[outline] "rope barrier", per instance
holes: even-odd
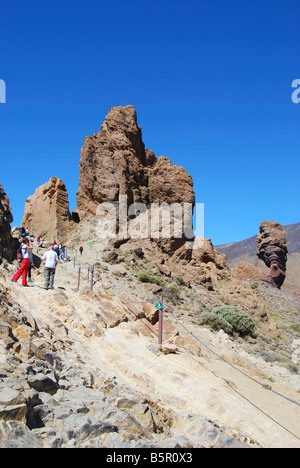
[[[268,390],[280,397],[293,404],[300,407],[300,404],[296,401],[274,390],[269,386],[262,383],[248,374],[242,370],[238,368],[228,361],[216,352],[209,346],[197,337],[184,325],[180,322],[174,314],[169,309],[164,307],[164,311],[166,311],[175,321],[177,323],[195,340],[208,350],[212,354],[238,372],[263,388]],[[270,419],[274,422],[292,435],[300,441],[300,437],[295,434],[273,418],[252,402],[246,397],[237,390],[231,386],[232,389],[257,409],[267,416]],[[111,295],[107,293],[107,290],[101,282],[101,285],[106,292],[110,297],[115,297],[119,298],[125,307],[132,313],[133,313],[137,319],[137,315],[127,306],[123,303],[148,304],[153,306],[153,303],[146,301],[134,301],[129,299],[127,294],[127,300],[116,294]],[[228,384],[228,381],[222,377],[218,376],[212,371],[208,369],[210,371],[218,378],[225,380]],[[203,365],[201,362],[196,361],[198,364]],[[154,331],[151,329],[152,333]]]
[[[294,404],[298,406],[300,406],[300,404],[296,401],[277,392],[267,385],[262,383],[255,379],[245,372],[235,366],[217,353],[206,344],[188,330],[171,312],[166,309],[165,309],[179,325],[185,329],[193,338],[217,357],[231,367],[257,384],[281,397]]]

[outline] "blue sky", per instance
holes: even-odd
[[[166,154],[174,164],[184,166],[193,178],[197,202],[205,204],[205,237],[210,237],[215,245],[241,240],[256,234],[262,219],[275,220],[285,225],[300,222],[299,203],[300,105],[292,102],[292,80],[300,78],[299,43],[300,30],[299,26],[300,6],[298,1],[254,0],[250,1],[163,1],[59,1],[43,2],[29,1],[2,2],[0,24],[0,78],[6,82],[6,104],[0,104],[0,180],[11,202],[15,225],[21,222],[26,198],[54,175],[64,180],[68,190],[71,210],[75,208],[79,176],[78,164],[84,137],[98,131],[110,107],[131,104],[136,107],[145,145],[158,156]]]

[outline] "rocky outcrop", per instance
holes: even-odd
[[[74,226],[69,210],[69,202],[67,190],[65,185],[59,178],[52,177],[48,182],[37,189],[33,195],[26,200],[24,214],[22,221],[22,225],[29,230],[30,234],[36,236],[40,236],[44,239],[52,242],[55,240],[58,242],[63,241]]]
[[[80,157],[80,174],[79,189],[77,193],[77,211],[81,221],[91,215],[96,215],[99,205],[105,202],[114,203],[118,206],[121,196],[126,197],[128,207],[135,203],[142,203],[148,208],[154,203],[170,205],[174,203],[190,203],[193,207],[195,203],[195,195],[193,189],[193,180],[184,168],[172,164],[169,158],[162,156],[157,158],[152,151],[146,149],[142,140],[142,131],[138,124],[136,111],[133,106],[111,108],[99,132],[85,138]],[[185,235],[170,246],[167,240],[168,248],[170,253],[185,243]]]
[[[258,248],[257,253],[258,258],[264,261],[265,264],[269,269],[266,275],[262,277],[262,280],[267,282],[280,289],[285,280],[286,272],[287,253],[288,253],[287,247],[286,232],[284,227],[277,222],[269,221],[263,221],[259,228],[259,233],[257,237],[257,244]]]
[[[10,224],[13,220],[9,199],[4,191],[3,187],[0,183],[0,263],[2,258],[7,260],[11,260],[13,256],[14,247],[13,240],[11,233],[11,229]]]

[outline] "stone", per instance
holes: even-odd
[[[29,376],[27,381],[29,386],[39,392],[45,392],[50,394],[53,395],[58,391],[59,387],[58,383],[53,379],[47,375],[41,374],[36,374],[38,375]]]
[[[178,348],[175,344],[167,343],[163,343],[163,345],[158,347],[158,350],[162,352],[164,354],[174,354],[178,352]]]
[[[23,320],[25,324],[30,326],[33,330],[37,330],[37,325],[32,315],[29,311],[23,309],[22,312],[23,316]]]
[[[7,406],[23,404],[25,403],[25,399],[24,398],[19,391],[13,389],[11,388],[7,387],[5,388],[0,390],[0,406]]]
[[[69,440],[74,439],[78,441],[85,441],[89,438],[98,437],[103,434],[113,432],[118,432],[118,428],[114,425],[108,422],[95,419],[95,418],[88,415],[77,414],[68,417],[66,421],[64,429],[66,433]]]
[[[213,245],[211,239],[201,238],[196,238],[191,249],[192,253],[192,259],[195,263],[194,264],[199,266],[202,264],[207,264],[211,263],[215,265],[219,270],[227,270],[226,255],[219,253]]]
[[[16,405],[0,405],[0,420],[8,421],[13,420],[21,421],[25,421],[25,418],[27,410],[27,406],[24,402],[24,404]]]
[[[71,215],[69,211],[69,201],[66,187],[62,180],[56,177],[52,177],[48,182],[38,188],[33,195],[26,200],[22,225],[29,230],[30,234],[36,237],[40,235],[43,240],[62,242],[66,239],[66,235],[74,228],[74,223]]]
[[[0,423],[0,448],[4,449],[13,448],[43,448],[43,443],[39,437],[32,433],[29,428],[20,422],[16,421],[5,421],[1,420]]]

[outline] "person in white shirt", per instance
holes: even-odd
[[[48,252],[47,251],[43,257],[43,260],[45,264],[44,274],[45,276],[45,288],[46,290],[50,289],[54,289],[54,281],[57,263],[58,263],[58,258],[57,253],[53,251],[53,247],[51,245]]]

